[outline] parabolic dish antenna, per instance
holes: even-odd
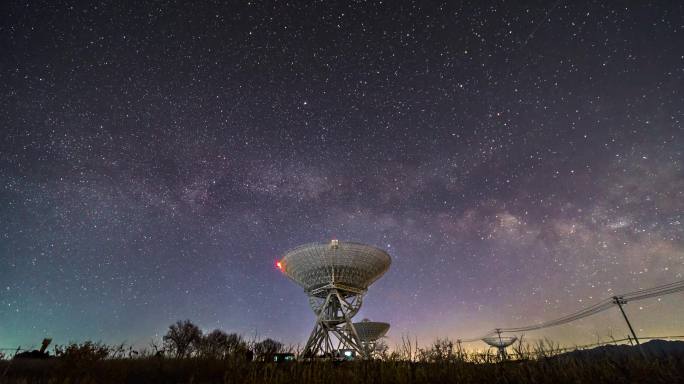
[[[392,260],[385,251],[375,247],[357,243],[333,240],[329,243],[313,243],[300,246],[289,251],[275,264],[281,271],[304,289],[308,296],[310,305],[317,317],[315,326],[304,349],[304,357],[331,356],[342,349],[352,349],[365,358],[369,356],[363,345],[359,334],[351,320],[361,307],[363,297],[368,287],[388,270]]]
[[[499,359],[503,361],[507,359],[506,347],[511,346],[516,340],[517,342],[517,337],[513,336],[501,336],[501,334],[497,332],[497,335],[492,336],[483,338],[482,340],[489,345],[498,349],[498,353]]]
[[[354,326],[362,342],[367,341],[375,341],[385,336],[388,331],[390,327],[390,323],[379,322],[375,322],[365,319],[360,322],[354,323]]]
[[[390,323],[380,322],[374,322],[364,318],[362,321],[353,324],[359,336],[362,346],[368,355],[373,355],[376,351],[377,341],[386,335],[390,327]]]
[[[388,270],[391,262],[390,256],[383,250],[367,245],[349,242],[342,242],[334,240],[330,243],[315,243],[303,245],[289,251],[280,261],[280,269],[288,276],[308,292],[313,292],[320,288],[334,283],[354,288],[358,290],[364,290]]]

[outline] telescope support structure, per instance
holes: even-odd
[[[336,284],[330,284],[324,287],[319,288],[309,293],[311,307],[317,315],[316,323],[304,349],[303,357],[308,358],[321,357],[334,358],[340,350],[354,350],[361,358],[366,359],[368,355],[352,322],[352,317],[357,313],[361,306],[364,291]]]

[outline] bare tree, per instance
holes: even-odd
[[[167,334],[162,337],[165,345],[165,349],[175,354],[175,358],[183,358],[191,356],[194,350],[196,350],[199,344],[202,340],[202,331],[194,324],[188,320],[182,321],[178,320],[175,324],[170,325]]]
[[[216,328],[215,330],[205,335],[199,344],[199,353],[202,357],[220,359],[224,359],[237,354],[244,354],[247,350],[247,344],[240,335],[234,333],[230,334]]]
[[[227,341],[228,353],[233,354],[240,352],[241,353],[245,352],[249,348],[246,342],[241,335],[234,333],[230,333],[232,334],[228,334]]]
[[[215,330],[205,335],[204,336],[199,344],[199,349],[198,351],[201,356],[206,358],[223,359],[227,355],[228,343],[228,336],[225,332],[218,329]]]
[[[283,348],[283,344],[277,341],[268,338],[260,342],[254,344],[254,352],[258,359],[262,361],[270,361],[276,353],[280,353]]]

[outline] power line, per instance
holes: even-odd
[[[609,341],[598,342],[594,343],[553,349],[554,353],[556,351],[561,353],[592,348],[594,347],[607,345],[616,344],[624,342],[630,342],[634,340],[631,338],[623,338],[621,339],[613,339]],[[665,339],[675,340],[684,339],[684,335],[678,335],[668,336],[662,335],[664,336],[642,336],[641,339],[650,340],[667,340]],[[530,351],[526,353],[534,354],[543,353],[544,351],[539,352],[535,351]]]
[[[684,280],[646,289],[639,290],[614,296],[603,300],[589,307],[556,319],[551,320],[531,325],[509,328],[498,328],[493,330],[481,337],[468,339],[461,339],[460,342],[470,342],[479,341],[483,338],[499,332],[502,333],[513,333],[537,330],[569,323],[598,313],[606,310],[619,303],[623,304],[632,301],[636,301],[666,295],[678,292],[684,291]]]

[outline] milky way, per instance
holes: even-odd
[[[480,2],[303,2],[183,4],[139,1],[89,4],[4,2],[0,7],[0,348],[35,345],[46,335],[58,342],[89,339],[145,345],[175,320],[189,318],[205,329],[219,328],[251,337],[273,337],[289,343],[304,343],[315,320],[302,290],[278,272],[273,262],[298,244],[337,238],[380,246],[394,257],[390,271],[370,288],[359,316],[392,323],[390,345],[408,334],[425,344],[437,337],[471,337],[495,327],[523,325],[563,315],[618,293],[684,279],[684,130],[684,4],[677,2]],[[626,305],[638,333],[645,335],[681,334],[684,324],[681,294]],[[617,312],[611,311],[573,324],[532,334],[566,343],[589,342],[628,334]]]

